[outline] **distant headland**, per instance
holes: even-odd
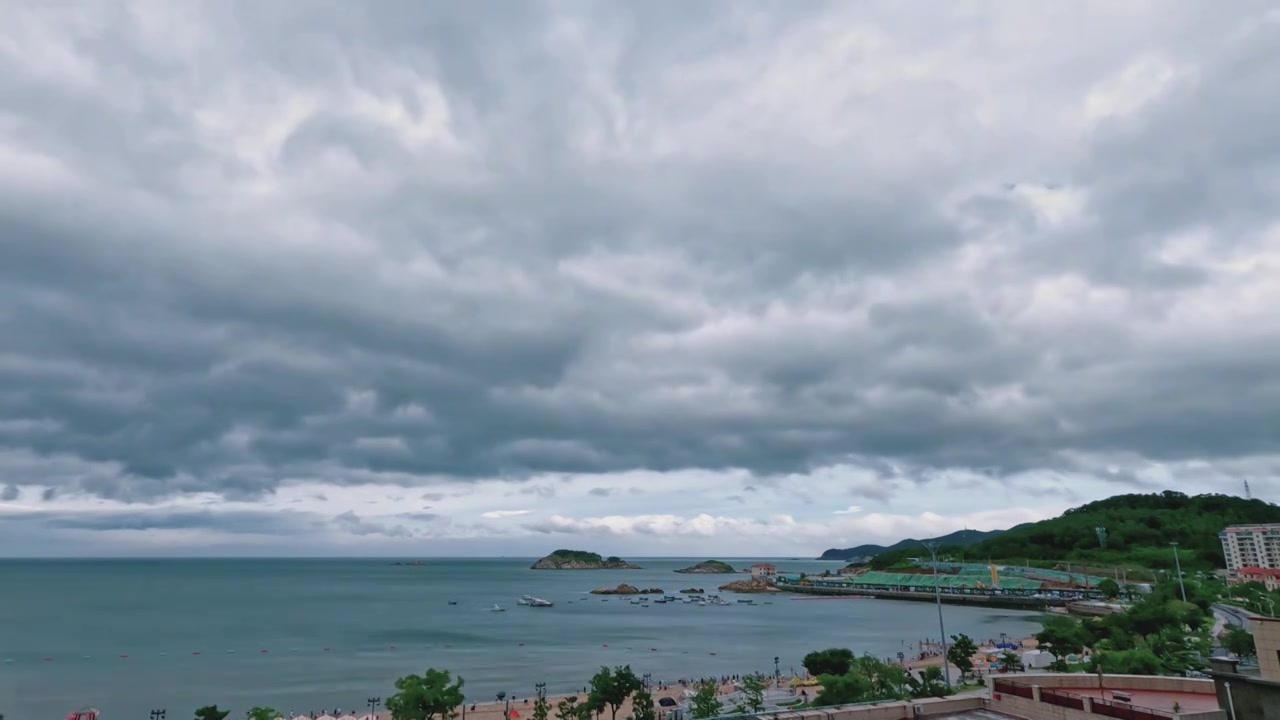
[[[640,567],[629,563],[619,557],[613,556],[605,558],[596,553],[576,550],[559,549],[536,561],[530,568],[538,570],[576,570],[599,569],[641,569]]]

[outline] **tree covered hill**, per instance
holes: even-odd
[[[997,536],[965,548],[947,547],[940,554],[964,555],[967,559],[980,562],[986,559],[1007,562],[1066,562],[1095,563],[1100,566],[1132,566],[1152,568],[1173,568],[1174,558],[1169,543],[1178,542],[1183,569],[1208,569],[1226,566],[1218,533],[1227,526],[1237,524],[1280,523],[1280,507],[1261,500],[1214,494],[1191,496],[1167,490],[1157,494],[1123,494],[1073,508],[1057,518],[1017,526]],[[878,555],[872,563],[872,567],[888,567],[918,553],[912,549]],[[1098,528],[1105,528],[1105,541],[1100,541]]]
[[[937,542],[941,545],[960,547],[968,546],[1003,533],[1003,530],[983,531],[965,529],[935,538],[920,540],[909,538],[888,546],[870,544],[849,548],[832,548],[823,552],[819,560],[834,560],[849,561],[878,555],[882,553],[903,550],[913,550],[918,553],[923,551],[922,542]]]

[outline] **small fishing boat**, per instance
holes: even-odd
[[[523,597],[516,600],[517,605],[521,605],[526,606],[531,604],[531,601],[527,597]]]
[[[490,610],[492,612],[505,612],[505,609],[500,606],[500,605],[494,604]]]
[[[457,601],[451,600],[449,602],[448,600],[448,605],[455,606],[458,604]]]

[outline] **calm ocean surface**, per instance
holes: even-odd
[[[937,636],[936,609],[930,604],[873,600],[793,601],[789,595],[747,596],[773,605],[710,607],[675,604],[644,607],[584,594],[594,587],[622,583],[660,587],[672,594],[691,585],[711,590],[735,576],[674,574],[696,560],[633,560],[646,569],[634,571],[532,571],[531,559],[429,560],[425,566],[392,566],[389,559],[191,560],[0,560],[0,712],[6,720],[54,720],[83,705],[98,706],[105,720],[146,717],[151,708],[166,708],[170,720],[183,720],[199,705],[216,703],[237,717],[256,703],[298,713],[326,707],[359,708],[370,695],[387,697],[397,676],[434,666],[464,676],[468,699],[484,703],[500,690],[525,698],[539,681],[553,692],[577,690],[599,666],[627,663],[657,679],[771,670],[775,654],[786,673],[810,650],[838,645],[888,658],[921,638]],[[1035,613],[947,606],[947,633],[964,632],[982,640],[1004,633],[1020,637],[1039,630]],[[819,572],[839,565],[809,561],[774,561],[784,570]],[[556,601],[554,609],[534,609],[514,604],[523,593]],[[488,611],[495,602],[508,609],[503,614]]]

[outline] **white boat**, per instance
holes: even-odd
[[[505,612],[505,609],[500,606],[496,604],[495,603],[490,610],[492,612]]]
[[[522,605],[526,606],[532,604],[529,600],[525,598],[520,598],[516,600],[517,605]]]
[[[554,602],[534,597],[526,596],[528,600],[527,604],[533,607],[554,607]]]

